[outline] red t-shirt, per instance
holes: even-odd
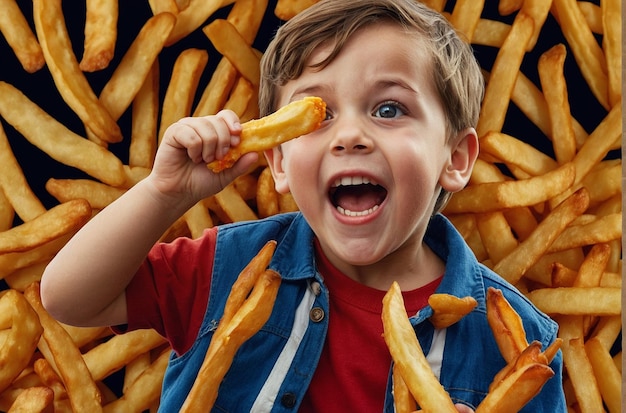
[[[317,248],[317,264],[329,291],[330,302],[328,335],[311,385],[299,410],[300,413],[329,412],[350,412],[383,411],[386,388],[391,360],[391,356],[382,336],[383,330],[381,317],[382,309],[382,299],[386,292],[368,287],[351,279],[335,268]],[[427,304],[428,297],[434,293],[440,282],[440,278],[422,287],[403,293],[407,313],[413,315]]]
[[[381,317],[383,296],[387,292],[365,286],[349,278],[334,267],[325,257],[316,243],[316,250],[318,269],[328,287],[330,299],[329,330],[317,369],[299,412],[311,412],[382,411],[391,360],[390,354],[382,336],[383,330]],[[205,314],[210,285],[217,228],[212,228],[202,237],[195,240],[180,239],[152,250],[150,256],[126,290],[128,307],[128,329],[153,328],[169,339],[174,351],[181,354],[191,347],[195,340]],[[412,315],[425,306],[429,296],[434,293],[441,278],[422,287],[403,293],[407,313]],[[170,265],[177,268],[176,275],[170,270]],[[193,264],[189,262],[190,257],[203,257],[194,259]]]

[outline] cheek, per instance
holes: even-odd
[[[402,191],[406,192],[405,196],[412,196],[418,198],[427,196],[433,192],[437,186],[440,173],[442,166],[442,162],[437,153],[424,147],[406,146],[399,150],[395,150],[388,158],[396,184],[402,187]]]
[[[315,156],[315,152],[309,147],[300,143],[289,142],[290,145],[283,147],[283,158],[282,165],[287,178],[288,184],[292,193],[300,187],[304,185],[310,186],[313,180],[317,178],[319,166],[319,159]]]

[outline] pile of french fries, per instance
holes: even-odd
[[[287,20],[317,0],[150,0],[146,2],[86,1],[78,33],[76,14],[68,14],[74,2],[0,0],[1,64],[0,73],[0,391],[0,411],[119,412],[156,411],[169,345],[153,331],[137,331],[114,337],[108,328],[77,328],[57,323],[42,308],[37,284],[47,263],[74,233],[92,217],[149,173],[158,144],[165,128],[183,116],[212,114],[225,107],[234,110],[244,121],[257,118],[258,65],[264,44],[281,19]],[[476,49],[483,68],[487,87],[478,128],[482,150],[468,187],[454,196],[445,210],[479,259],[518,287],[535,305],[558,320],[565,364],[564,388],[570,412],[621,411],[622,358],[621,345],[622,248],[621,117],[621,4],[619,0],[586,1],[564,0],[501,0],[497,2],[424,0],[431,7],[443,12]],[[259,218],[297,209],[291,196],[276,194],[267,166],[262,161],[218,194],[199,202],[161,236],[164,242],[180,236],[198,237],[205,228],[223,223]],[[45,80],[53,94],[27,87],[29,77]],[[131,7],[141,8],[147,13],[134,13]]]

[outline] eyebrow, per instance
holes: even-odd
[[[316,84],[314,85],[300,87],[294,90],[290,97],[292,98],[295,96],[312,96],[318,94],[325,91],[331,91],[335,88],[329,85],[322,85]]]

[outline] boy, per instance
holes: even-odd
[[[320,129],[265,153],[279,192],[291,192],[301,212],[213,228],[196,240],[181,238],[169,244],[154,245],[162,233],[192,205],[220,190],[257,161],[257,154],[244,155],[232,168],[216,175],[205,167],[208,162],[222,158],[229,147],[237,144],[240,125],[233,112],[223,111],[214,116],[182,119],[167,130],[157,154],[152,174],[95,217],[64,248],[46,270],[41,285],[43,302],[51,313],[64,322],[81,325],[127,325],[128,329],[153,328],[168,338],[174,351],[164,380],[161,409],[167,412],[178,411],[192,385],[237,274],[270,238],[279,241],[270,267],[281,274],[282,282],[271,318],[261,330],[242,346],[221,387],[215,407],[224,411],[381,411],[393,412],[390,354],[382,338],[381,299],[394,280],[401,286],[407,311],[437,376],[461,411],[472,411],[484,397],[494,376],[504,365],[485,316],[485,293],[488,286],[499,287],[524,320],[528,338],[549,345],[555,338],[557,325],[535,309],[520,293],[478,262],[450,223],[439,213],[449,194],[465,187],[479,150],[475,126],[483,90],[481,73],[468,45],[461,41],[443,17],[412,0],[323,0],[282,26],[263,57],[259,104],[262,116],[304,96],[320,96],[327,103],[327,116]],[[427,298],[436,291],[476,298],[479,304],[473,312],[448,329],[435,330],[428,321]],[[556,374],[524,411],[565,412],[559,353],[551,365]]]

